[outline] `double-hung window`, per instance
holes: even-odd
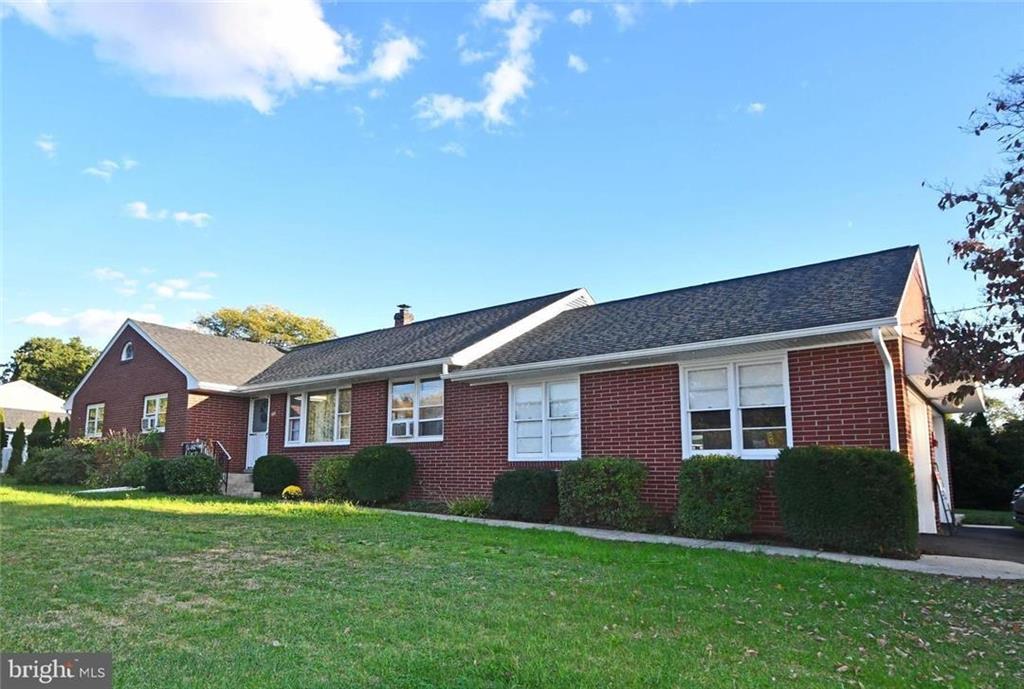
[[[84,433],[85,437],[92,438],[102,437],[105,409],[105,404],[99,403],[86,406],[86,413]]]
[[[351,387],[289,394],[287,407],[285,437],[287,445],[318,444],[349,444],[351,435]]]
[[[165,393],[161,394],[146,396],[144,400],[143,413],[141,423],[141,430],[148,432],[164,432],[166,428],[166,422],[168,403],[168,395]]]
[[[509,457],[515,460],[576,459],[580,457],[580,400],[578,379],[573,379],[510,385]]]
[[[444,381],[439,378],[423,378],[411,380],[393,381],[390,386],[388,439],[392,441],[427,440],[443,440],[444,426]]]
[[[784,364],[780,361],[736,363],[683,370],[685,440],[687,455],[705,453],[726,453],[752,459],[773,459],[788,442],[789,432],[787,399]]]

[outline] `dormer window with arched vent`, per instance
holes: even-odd
[[[129,340],[124,346],[121,353],[121,361],[126,362],[131,361],[134,357],[134,348],[133,343]]]

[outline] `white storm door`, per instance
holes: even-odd
[[[268,448],[269,406],[270,400],[266,397],[251,399],[250,408],[246,464],[246,470],[251,469],[258,458],[267,454]]]

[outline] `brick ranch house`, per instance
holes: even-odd
[[[418,461],[417,481],[410,497],[432,499],[488,494],[497,474],[519,467],[556,467],[589,455],[634,456],[649,468],[644,498],[664,513],[675,509],[678,463],[701,453],[731,453],[770,466],[759,500],[756,528],[764,533],[781,530],[772,487],[772,462],[781,447],[818,444],[867,446],[901,451],[914,465],[921,532],[935,533],[938,523],[949,520],[949,479],[942,414],[983,409],[980,395],[954,407],[943,399],[950,390],[926,384],[927,352],[919,326],[932,314],[920,249],[907,247],[598,304],[584,288],[417,322],[404,305],[395,316],[395,326],[280,352],[272,347],[129,320],[118,331],[68,401],[74,434],[88,436],[119,429],[164,431],[163,455],[177,455],[186,440],[218,441],[230,456],[229,471],[242,474],[264,453],[287,454],[299,465],[303,484],[316,460],[388,442],[406,446]]]

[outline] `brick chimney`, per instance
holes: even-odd
[[[414,316],[410,310],[410,306],[407,304],[398,304],[398,312],[394,314],[394,326],[399,327],[411,324],[414,320]]]

